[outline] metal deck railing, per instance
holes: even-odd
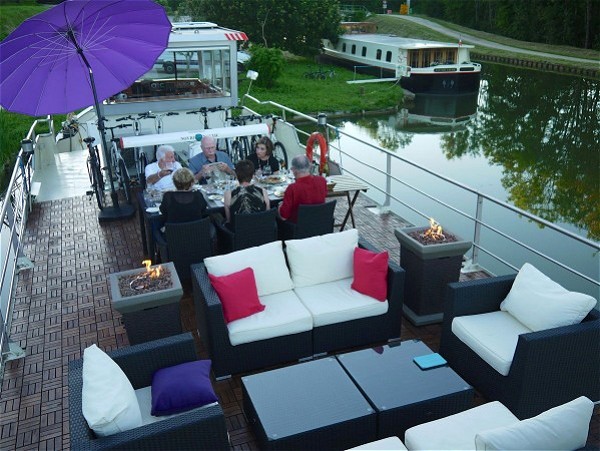
[[[568,230],[544,219],[433,171],[375,144],[356,137],[328,124],[324,132],[338,138],[329,140],[331,157],[338,159],[345,172],[361,180],[369,186],[369,197],[379,201],[379,211],[392,211],[405,219],[412,220],[428,219],[432,216],[422,205],[441,211],[444,218],[462,235],[472,238],[473,246],[464,270],[487,270],[491,275],[517,271],[525,261],[536,264],[551,277],[569,289],[586,292],[597,298],[600,282],[600,243]],[[585,261],[562,261],[557,257],[528,243],[526,238],[519,237],[514,229],[533,228],[548,236],[547,240],[558,243],[563,251],[576,248],[585,256]],[[280,109],[283,120],[290,126],[295,126],[287,120],[287,115],[293,115],[294,119],[319,124],[316,118],[271,101],[261,101],[246,93],[245,97],[259,105],[268,105]],[[346,149],[354,144],[378,155],[380,164],[371,164]],[[446,186],[440,191],[456,193],[447,197],[433,193],[429,186],[407,181],[407,180],[434,179],[437,185]],[[454,202],[455,198],[469,196],[472,200],[459,203]],[[300,136],[309,136],[306,132],[296,129]],[[487,211],[492,219],[484,219]],[[412,177],[406,177],[409,170]]]

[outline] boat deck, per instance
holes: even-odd
[[[33,269],[23,271],[19,276],[10,337],[27,352],[24,358],[7,363],[0,393],[0,450],[52,449],[57,450],[69,449],[68,362],[81,357],[83,349],[95,342],[106,351],[130,345],[119,314],[111,308],[107,274],[141,266],[143,255],[138,218],[99,225],[94,200],[83,196],[34,203],[24,241],[24,253],[35,262]],[[259,449],[243,413],[240,376],[214,383],[224,411],[233,449]],[[361,195],[355,207],[356,223],[361,235],[379,248],[389,250],[391,257],[398,260],[399,246],[393,232],[394,228],[404,224],[399,218],[391,214],[377,215],[368,209],[370,201]],[[416,327],[403,320],[402,340],[419,338],[435,350],[439,349],[440,325]],[[193,304],[188,288],[181,300],[183,330],[195,331]],[[600,410],[597,406],[590,431],[590,444],[600,445]],[[344,201],[339,198],[336,213],[339,220],[345,211]],[[196,334],[199,355],[207,357],[202,345]],[[484,398],[478,397],[476,403],[486,402]],[[483,274],[475,274],[462,277],[479,277]]]

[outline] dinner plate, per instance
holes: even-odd
[[[159,211],[160,211],[158,207],[148,207],[147,209],[146,207],[146,212],[151,213],[159,213]]]
[[[208,199],[215,201],[223,201],[223,196],[219,194],[210,194],[209,196],[208,194]]]

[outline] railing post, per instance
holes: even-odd
[[[480,245],[481,225],[483,205],[483,197],[479,194],[477,195],[476,214],[476,219],[475,223],[474,232],[472,258],[472,265],[478,265],[479,243]]]
[[[391,199],[391,187],[392,179],[391,175],[392,171],[392,158],[390,154],[387,154],[386,159],[386,182],[385,199],[383,204],[381,208],[381,213],[390,211]]]

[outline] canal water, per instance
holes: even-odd
[[[594,241],[600,240],[600,82],[596,80],[485,63],[479,95],[447,97],[421,95],[397,114],[329,121],[339,129],[385,148],[404,158],[486,194],[530,212]],[[585,274],[598,281],[600,269],[598,256],[582,245],[561,242],[554,231],[540,228],[518,217],[510,218],[493,205],[484,205],[484,220],[493,222],[497,218],[509,233],[535,245],[559,261],[568,262]],[[474,215],[477,199],[406,164],[393,163],[392,172],[398,179],[417,186]],[[472,239],[472,223],[406,188],[401,183],[394,183],[391,190],[395,198],[417,203],[420,211]],[[344,168],[384,187],[386,177],[363,167],[363,162],[385,170],[385,158],[366,146],[352,144],[342,136],[335,143],[352,156],[342,161]],[[392,210],[416,224],[424,224],[423,217],[403,207],[402,202],[392,201]],[[509,244],[484,231],[488,235],[486,247],[493,251],[506,252]],[[500,273],[507,272],[505,268],[483,255],[482,264]],[[530,261],[544,268],[544,263],[524,253],[517,261]],[[370,189],[368,195],[380,204],[384,201],[384,195]],[[597,297],[597,288],[582,287]],[[522,251],[516,246],[510,253],[518,255]]]

